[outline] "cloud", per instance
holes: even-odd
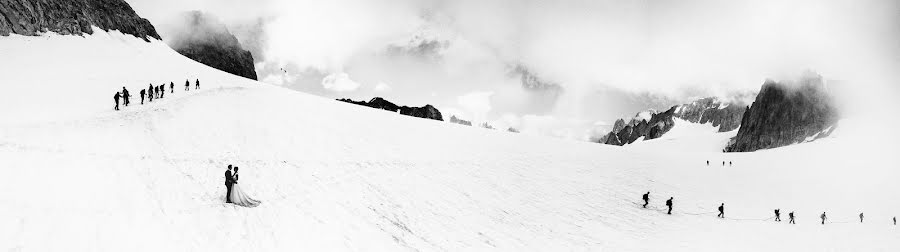
[[[259,76],[307,92],[336,96],[334,89],[351,90],[368,97],[379,93],[378,87],[359,89],[359,83],[390,83],[391,95],[404,104],[434,104],[439,107],[457,106],[479,120],[499,120],[504,114],[529,115],[529,125],[550,125],[569,128],[577,135],[597,120],[609,121],[648,108],[659,108],[705,96],[742,97],[757,91],[766,78],[780,79],[809,69],[853,87],[848,92],[862,109],[880,101],[879,107],[891,107],[885,102],[897,100],[900,61],[900,2],[892,0],[736,0],[628,1],[606,0],[448,0],[327,0],[130,0],[137,11],[158,25],[171,12],[201,10],[220,16],[243,44],[267,64],[276,67],[258,71]],[[291,82],[276,71],[281,67],[300,73],[343,73],[356,84],[337,89],[338,75],[300,75]],[[552,90],[522,83],[521,75],[508,74],[519,66],[526,70]],[[476,91],[493,93],[487,98],[469,97],[464,107],[458,99]],[[567,125],[584,123],[576,129]]]
[[[527,134],[549,136],[572,140],[587,141],[602,131],[603,125],[594,125],[582,119],[574,118],[567,118],[548,115],[530,115],[519,116],[512,114],[504,114],[497,120],[490,123],[499,129],[516,128],[520,133]]]
[[[308,1],[277,1],[278,8],[276,18],[266,25],[269,37],[268,49],[265,54],[267,58],[286,60],[301,66],[305,66],[328,71],[338,71],[344,68],[348,60],[357,53],[379,49],[387,45],[389,41],[404,34],[408,34],[416,28],[420,20],[416,14],[418,10],[410,1],[396,0],[378,1],[356,0]]]
[[[491,98],[494,94],[494,92],[486,91],[476,91],[457,97],[457,103],[470,114],[473,115],[475,121],[483,122],[485,120],[487,113],[491,111]]]
[[[344,73],[335,73],[327,76],[322,80],[322,85],[325,89],[330,90],[336,92],[348,92],[357,90],[361,85],[355,81],[351,79],[348,74]]]
[[[376,92],[384,93],[385,92],[389,92],[391,89],[390,85],[387,84],[383,82],[378,82],[374,88],[372,89]]]
[[[222,17],[230,27],[249,27],[246,36],[265,37],[263,57],[273,61],[294,63],[302,69],[313,68],[329,72],[346,71],[356,56],[382,50],[403,40],[420,42],[407,49],[430,55],[439,50],[448,70],[483,61],[489,56],[503,64],[517,62],[563,86],[605,85],[632,91],[676,92],[683,86],[724,86],[730,89],[755,89],[767,78],[813,69],[827,77],[846,79],[873,72],[865,69],[883,68],[889,60],[896,61],[898,36],[898,2],[889,0],[798,0],[794,1],[758,0],[719,1],[715,0],[656,1],[569,0],[553,1],[525,0],[387,0],[383,1],[351,0],[318,1],[310,0],[274,0],[254,1],[232,0],[133,0],[133,4],[140,14],[150,17],[157,25],[173,12],[201,9]]]
[[[298,80],[299,75],[287,71],[272,64],[267,64],[263,62],[254,64],[257,72],[263,72],[268,73],[259,81],[263,82],[276,85],[283,86],[294,82]],[[279,69],[272,69],[277,68]]]

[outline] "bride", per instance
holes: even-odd
[[[233,176],[234,183],[231,194],[230,199],[232,203],[238,205],[246,207],[255,207],[259,205],[261,201],[253,199],[245,193],[243,191],[240,187],[238,183],[238,167],[235,167],[234,170],[235,172]]]

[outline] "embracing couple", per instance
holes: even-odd
[[[259,205],[261,201],[250,198],[247,194],[242,191],[238,184],[238,173],[239,167],[235,166],[232,174],[232,165],[228,165],[228,169],[225,173],[225,183],[227,191],[226,194],[226,203],[231,203],[242,206],[247,207],[255,207]]]

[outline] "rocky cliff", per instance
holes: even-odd
[[[612,145],[623,145],[632,143],[640,139],[646,140],[658,138],[670,130],[674,125],[674,116],[678,106],[674,106],[668,110],[661,113],[655,113],[655,111],[647,111],[640,113],[627,124],[624,123],[624,120],[618,119],[611,132],[601,139],[601,143]]]
[[[368,107],[386,110],[399,113],[404,115],[435,120],[443,121],[442,115],[438,109],[429,104],[422,107],[417,107],[399,106],[380,97],[376,97],[367,102],[363,101],[354,101],[350,99],[337,99],[340,101]]]
[[[105,31],[116,30],[126,34],[130,34],[149,42],[151,38],[159,40],[161,39],[153,25],[146,19],[139,17],[134,11],[129,4],[122,0],[0,0],[0,35],[5,36],[12,34],[17,34],[29,36],[35,36],[45,32],[53,32],[65,35],[72,35],[93,34],[92,25]]]
[[[680,105],[675,115],[678,118],[694,123],[706,124],[709,123],[718,128],[718,132],[726,132],[735,130],[739,128],[741,124],[741,119],[746,109],[745,104],[723,102],[716,98],[712,97],[698,100],[689,104]]]
[[[769,80],[765,82],[755,100],[742,116],[741,125],[737,135],[732,139],[725,151],[730,152],[750,152],[762,149],[774,148],[814,140],[828,135],[835,129],[839,116],[833,97],[826,88],[821,76],[815,75],[806,77],[795,83],[776,82]]]
[[[194,11],[183,14],[180,24],[175,24],[180,28],[168,35],[167,43],[179,53],[193,60],[214,68],[236,75],[255,80],[257,79],[253,56],[249,51],[243,49],[237,38],[229,31],[225,25],[215,18],[198,11]]]

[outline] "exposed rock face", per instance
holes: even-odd
[[[367,102],[363,101],[354,101],[350,99],[337,99],[340,101],[364,106],[396,112],[404,115],[435,120],[444,121],[439,110],[430,104],[423,107],[415,107],[399,106],[380,97],[376,97]]]
[[[690,122],[703,124],[710,123],[715,127],[719,127],[718,132],[724,132],[732,131],[739,128],[741,124],[741,119],[746,109],[744,104],[733,104],[721,102],[715,97],[701,99],[689,104],[680,105],[676,115],[677,117]]]
[[[401,107],[384,99],[380,97],[376,97],[372,99],[367,103],[365,105],[370,107],[375,108],[397,112]]]
[[[623,145],[632,143],[642,138],[646,140],[658,138],[670,130],[674,125],[673,117],[678,106],[674,106],[667,111],[660,113],[654,113],[650,112],[649,118],[646,118],[647,112],[640,113],[626,125],[623,120],[617,120],[613,130],[602,139],[604,144],[615,145]],[[617,132],[615,129],[619,129]]]
[[[820,76],[809,76],[796,83],[780,83],[769,80],[765,82],[752,105],[747,109],[742,118],[741,126],[736,137],[732,139],[725,151],[730,152],[750,152],[762,149],[774,148],[813,140],[826,136],[833,131],[839,118],[839,114],[834,102],[834,98],[828,92]]]
[[[193,11],[183,15],[181,27],[177,32],[173,32],[167,43],[179,53],[193,60],[214,68],[236,75],[251,79],[258,80],[253,59],[251,52],[244,50],[236,37],[218,20],[198,11]]]
[[[719,127],[719,132],[725,132],[734,130],[740,127],[741,118],[745,110],[744,105],[733,104],[720,101],[716,98],[704,98],[688,104],[677,105],[662,113],[651,110],[641,112],[627,122],[622,119],[616,121],[611,132],[599,139],[600,143],[612,145],[623,145],[632,143],[639,139],[648,140],[661,137],[674,126],[674,118],[678,118],[695,123],[710,123],[714,126]]]
[[[93,34],[92,25],[106,31],[117,30],[125,34],[130,34],[149,42],[151,38],[159,40],[161,39],[153,25],[146,19],[139,17],[130,6],[124,0],[0,0],[0,35],[7,36],[12,33],[29,36],[35,36],[47,31],[67,35]]]
[[[422,107],[410,107],[404,106],[400,108],[400,114],[416,117],[430,119],[434,120],[443,121],[442,116],[438,109],[429,104]]]
[[[600,138],[597,142],[605,144],[611,144],[607,142],[610,141],[613,143],[617,143],[622,141],[617,139],[617,137],[616,133],[620,132],[625,127],[625,123],[624,119],[618,119],[614,124],[613,128],[610,131],[610,132]]]

